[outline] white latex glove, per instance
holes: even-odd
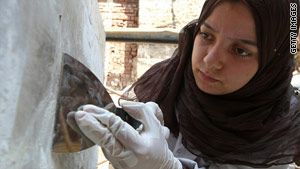
[[[104,109],[91,105],[82,106],[79,111],[76,112],[75,117],[77,123],[82,132],[95,143],[102,147],[106,156],[112,163],[116,169],[182,169],[182,165],[177,158],[173,156],[172,152],[168,149],[168,145],[166,140],[170,134],[169,129],[163,126],[163,116],[161,111],[157,104],[152,102],[145,103],[129,102],[125,102],[121,103],[124,110],[133,117],[142,122],[143,128],[141,132],[138,132],[132,127],[114,114]]]

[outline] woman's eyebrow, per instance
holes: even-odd
[[[251,46],[257,47],[257,43],[253,41],[242,39],[235,39],[237,40],[248,45],[252,45]]]
[[[219,32],[212,27],[212,26],[205,22],[204,21],[203,25],[214,32],[218,33]]]
[[[244,44],[250,45],[256,47],[257,47],[257,43],[253,41],[244,39],[240,39],[228,38],[231,40],[236,40],[241,42],[242,43],[246,43]],[[212,26],[205,22],[203,22],[203,25],[207,28],[216,33],[217,33],[219,32],[212,27]]]

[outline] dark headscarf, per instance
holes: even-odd
[[[175,134],[182,133],[184,146],[199,157],[219,163],[248,165],[254,167],[266,167],[273,165],[292,163],[298,160],[300,152],[300,106],[299,99],[294,96],[290,83],[294,67],[293,56],[290,52],[290,32],[298,33],[298,30],[290,31],[290,3],[297,3],[297,11],[299,11],[299,0],[241,0],[249,6],[255,20],[259,55],[259,69],[253,78],[242,88],[232,93],[224,95],[212,95],[202,92],[196,85],[191,66],[191,57],[195,35],[201,25],[206,19],[220,0],[207,0],[204,5],[199,19],[191,22],[182,29],[179,36],[179,46],[171,58],[154,65],[134,84],[132,88],[138,100],[144,102],[153,101],[158,103],[164,114],[165,125]],[[175,113],[175,108],[178,112],[178,122]],[[299,12],[297,17],[298,24],[300,18]],[[128,97],[131,94],[129,90]]]

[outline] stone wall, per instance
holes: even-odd
[[[58,87],[59,78],[61,73],[62,53],[68,53],[85,64],[98,76],[98,78],[103,80],[103,61],[105,42],[105,36],[97,1],[93,0],[45,0],[41,1],[31,0],[18,1],[14,0],[0,1],[0,75],[1,79],[0,88],[0,169],[93,169],[97,168],[97,155],[98,150],[97,145],[91,148],[81,152],[70,154],[57,154],[52,152],[52,140],[54,136],[54,126]]]
[[[171,28],[179,30],[190,21],[199,17],[201,10],[205,0],[165,0],[161,1],[145,0],[140,0],[139,5],[139,27],[152,28]]]
[[[105,69],[106,74],[105,85],[110,87],[115,90],[122,90],[133,83],[136,79],[136,74],[134,70],[136,62],[137,50],[137,45],[136,43],[114,42],[108,42],[106,48],[106,56],[107,62]]]
[[[105,85],[110,88],[116,90],[122,90],[126,87],[134,82],[135,76],[133,69],[134,58],[136,57],[137,53],[137,43],[117,42],[107,42],[105,58],[106,67],[105,68]],[[105,30],[114,29],[130,28],[134,28],[138,27],[138,20],[139,0],[99,0],[99,8],[102,15]]]
[[[150,43],[146,44],[139,44],[139,49],[137,54],[136,63],[134,66],[134,70],[136,71],[136,75],[135,80],[136,80],[140,77],[153,65],[163,60],[167,59],[171,57],[174,51],[177,47],[177,44],[159,44]]]
[[[172,56],[173,52],[178,46],[175,44],[164,44],[142,43],[114,42],[110,42],[106,44],[106,58],[107,60],[105,66],[105,85],[115,90],[120,91],[124,89],[132,84],[145,72],[153,65],[159,62]]]
[[[139,6],[138,5],[139,0],[99,0],[99,8],[101,12],[103,20],[103,24],[105,25],[105,28],[117,27],[122,28],[131,27],[129,28],[138,27],[138,10]]]

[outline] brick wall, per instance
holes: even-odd
[[[107,28],[114,27],[124,28],[128,27],[133,28],[138,27],[138,8],[139,0],[100,0],[99,3],[99,7],[105,27]]]
[[[105,54],[110,57],[106,57],[107,61],[106,60],[107,66],[105,70],[105,79],[105,85],[115,90],[122,90],[126,87],[132,84],[136,79],[136,74],[134,70],[136,64],[137,48],[137,44],[133,43],[117,42],[108,42],[106,46],[107,53]]]
[[[134,67],[135,58],[137,54],[138,44],[134,43],[122,42],[106,42],[106,57],[105,55],[106,62],[104,85],[115,90],[122,90],[126,87],[132,84],[136,79],[136,75]],[[138,28],[138,18],[139,4],[139,0],[99,0],[99,8],[101,13],[104,26],[106,30],[111,29],[134,28]]]

